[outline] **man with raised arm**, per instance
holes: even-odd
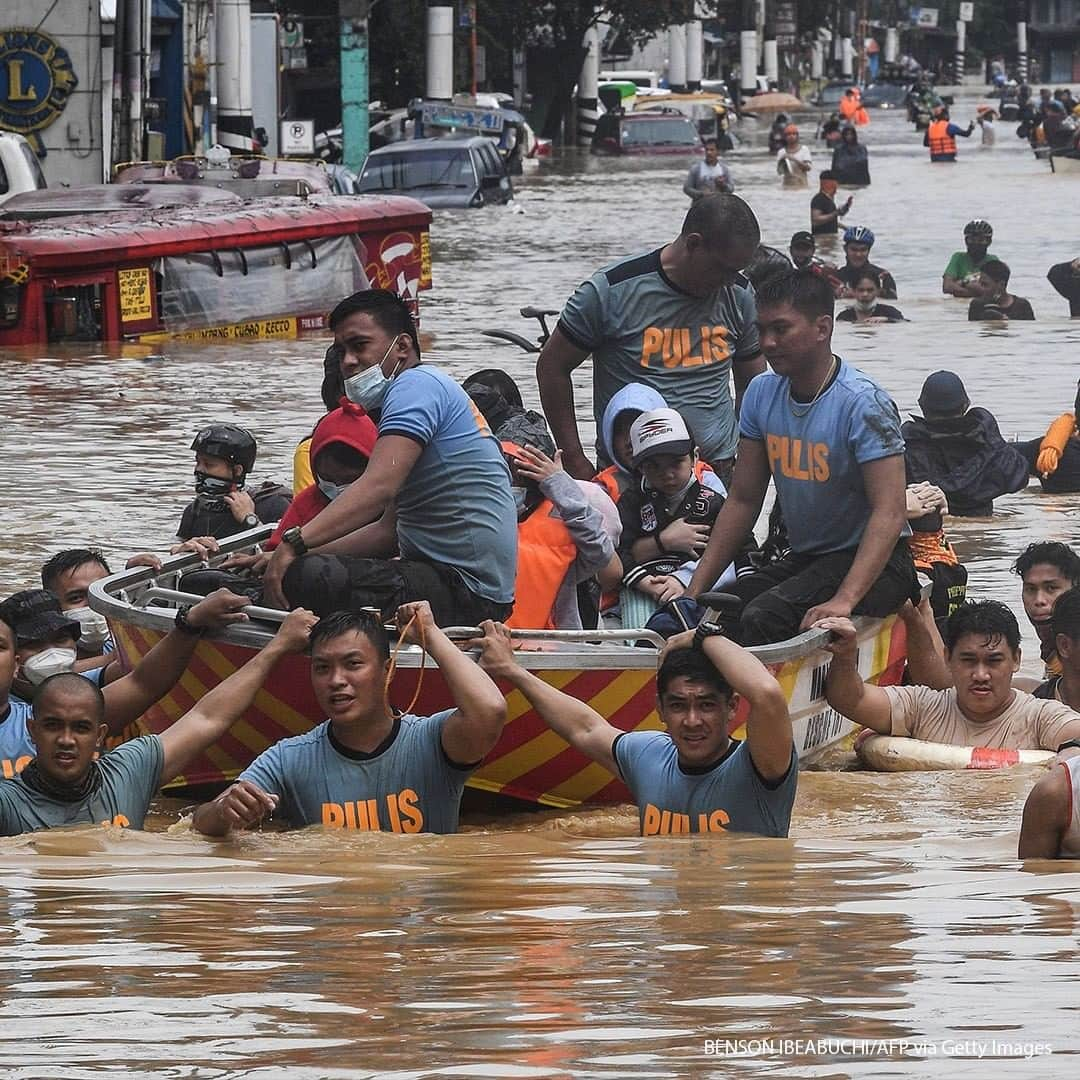
[[[667,731],[620,731],[586,704],[559,691],[515,662],[508,628],[485,621],[480,665],[492,676],[519,690],[549,727],[579,751],[625,781],[638,806],[641,835],[661,835],[731,831],[786,837],[797,786],[797,758],[785,697],[774,677],[751,653],[723,637],[719,627],[708,623],[670,639],[662,655],[657,678],[657,709]],[[731,739],[728,733],[741,695],[750,704],[745,743]]]
[[[782,508],[791,550],[782,559],[738,580],[726,590],[744,601],[738,632],[744,646],[786,640],[825,616],[888,615],[919,591],[907,541],[904,447],[898,411],[888,394],[869,377],[832,352],[834,296],[826,280],[805,268],[771,280],[757,292],[758,325],[763,351],[773,370],[757,376],[748,388],[741,410],[738,463],[727,501],[721,509],[686,594],[693,598],[710,588],[743,545],[758,519],[771,476]]]
[[[833,654],[826,683],[826,699],[838,713],[878,733],[957,746],[1023,750],[1057,750],[1064,743],[1080,737],[1080,715],[1059,701],[1041,700],[1012,687],[1012,679],[1020,665],[1020,631],[1014,614],[997,600],[962,604],[948,619],[945,636],[945,657],[954,685],[946,690],[919,685],[878,687],[864,682],[859,672],[856,629],[848,618],[825,618],[816,627],[833,633],[834,641],[825,647]]]
[[[37,749],[37,757],[13,779],[0,782],[0,835],[10,836],[33,831],[80,824],[104,824],[141,829],[151,802],[159,787],[182,773],[187,764],[222,737],[249,707],[280,657],[304,649],[315,616],[300,609],[287,616],[273,639],[247,663],[206,694],[197,705],[159,735],[147,735],[128,741],[98,759],[97,751],[106,734],[105,701],[101,690],[90,681],[71,671],[51,676],[38,687],[28,728]]]
[[[696,199],[685,218],[680,235],[660,249],[626,258],[596,272],[569,297],[556,327],[537,360],[537,376],[542,404],[568,474],[588,481],[597,472],[583,451],[574,410],[572,376],[591,353],[593,360],[593,409],[598,431],[609,399],[629,383],[642,383],[661,393],[666,403],[684,416],[697,437],[701,456],[726,482],[737,445],[736,410],[745,386],[764,368],[756,330],[753,290],[740,271],[752,261],[760,240],[759,225],[747,202],[732,194],[713,194]],[[733,403],[729,384],[733,372],[736,395]]]
[[[388,710],[384,688],[390,671],[389,643],[381,621],[366,612],[339,612],[321,619],[310,634],[311,678],[316,700],[329,719],[306,734],[283,740],[260,755],[220,797],[197,808],[192,825],[208,836],[224,836],[233,829],[252,827],[272,813],[294,826],[320,825],[365,831],[455,833],[465,780],[497,742],[506,718],[505,699],[491,680],[437,628],[427,602],[403,604],[396,615],[409,643],[423,644],[437,664],[456,707],[425,717]]]

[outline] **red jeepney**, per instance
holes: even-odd
[[[395,290],[416,306],[419,290],[430,287],[429,209],[407,197],[327,197],[273,198],[27,221],[0,221],[0,345],[94,342],[287,338],[325,328],[327,313],[339,299],[370,286]]]

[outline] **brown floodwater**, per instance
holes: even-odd
[[[472,813],[457,837],[411,837],[333,833],[257,833],[224,843],[205,842],[176,820],[182,804],[166,800],[144,834],[92,828],[0,840],[0,1075],[15,1077],[489,1077],[1065,1077],[1080,1048],[1080,865],[1015,862],[1019,811],[1037,772],[875,775],[854,771],[839,753],[823,768],[802,773],[789,840],[730,837],[639,839],[631,808],[515,814]],[[872,257],[895,275],[908,325],[837,329],[836,350],[880,380],[909,413],[926,373],[948,367],[963,376],[973,402],[992,409],[1006,435],[1035,436],[1074,400],[1080,327],[1044,280],[1049,264],[1077,255],[1061,226],[1076,205],[1075,179],[1053,176],[1001,125],[994,151],[963,142],[958,166],[929,168],[919,141],[899,117],[875,113],[868,133],[874,187],[858,193],[849,222],[871,225],[879,238]],[[33,586],[42,559],[60,547],[97,543],[120,563],[133,551],[166,549],[191,485],[191,435],[208,420],[237,420],[259,437],[258,476],[287,480],[293,447],[318,418],[323,343],[315,340],[72,356],[0,355],[6,399],[0,498],[6,514],[2,591]],[[422,299],[430,359],[461,376],[478,367],[504,366],[536,403],[529,357],[479,336],[488,325],[524,330],[516,309],[527,303],[554,307],[598,265],[669,240],[684,214],[683,162],[606,162],[568,155],[523,178],[516,210],[436,215],[432,230],[435,288]],[[1078,496],[1044,497],[1036,486],[999,500],[993,520],[951,522],[949,531],[971,573],[971,594],[1008,601],[1022,618],[1011,559],[1037,538],[1076,539]],[[1038,323],[968,325],[963,304],[940,296],[940,273],[970,217],[992,220],[995,251],[1013,267],[1013,291],[1032,299]],[[777,247],[808,222],[807,192],[781,192],[759,136],[730,157],[736,179]],[[1025,625],[1025,673],[1039,672],[1034,639]],[[589,414],[587,369],[581,369],[579,415]]]

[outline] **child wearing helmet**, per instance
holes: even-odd
[[[844,248],[846,259],[845,265],[839,268],[835,274],[842,284],[836,290],[837,298],[854,299],[858,278],[868,271],[877,275],[879,286],[879,297],[883,299],[897,299],[897,289],[895,281],[889,272],[869,261],[869,253],[875,241],[875,235],[868,227],[857,225],[846,229],[843,235]]]
[[[195,453],[195,499],[185,507],[177,531],[178,539],[185,541],[197,536],[211,536],[222,539],[262,524],[278,521],[289,507],[291,495],[285,487],[268,481],[251,493],[245,488],[256,459],[257,445],[252,433],[241,427],[230,424],[212,424],[199,431],[190,447]]]
[[[982,282],[982,269],[985,262],[997,260],[997,256],[988,253],[993,237],[992,225],[984,219],[973,219],[964,226],[965,251],[953,253],[944,271],[942,286],[943,293],[964,298],[981,297],[985,291]]]

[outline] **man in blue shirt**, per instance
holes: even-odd
[[[904,447],[896,405],[873,380],[832,353],[834,295],[827,282],[809,270],[798,270],[764,284],[758,296],[758,323],[763,349],[772,370],[756,377],[748,389],[741,412],[738,464],[729,497],[716,520],[708,544],[686,593],[693,598],[709,588],[739,549],[758,518],[771,476],[787,527],[791,551],[785,558],[735,583],[728,590],[744,601],[739,630],[744,645],[783,641],[826,617],[859,614],[881,616],[897,611],[908,597],[917,598],[918,587],[907,541]]]
[[[778,837],[787,836],[799,771],[785,695],[774,677],[752,654],[722,636],[718,627],[707,624],[668,640],[657,676],[657,709],[666,731],[620,731],[586,704],[559,691],[515,662],[509,633],[504,625],[487,622],[483,627],[481,666],[493,677],[521,692],[544,721],[573,747],[624,780],[638,806],[641,835],[666,835],[731,831]],[[745,743],[729,737],[740,695],[750,706]]]
[[[339,612],[321,620],[311,633],[311,679],[317,702],[329,719],[305,735],[283,740],[261,754],[220,797],[197,808],[192,825],[208,836],[223,836],[233,829],[254,826],[271,812],[295,826],[313,825],[366,831],[455,833],[465,780],[496,743],[506,718],[505,699],[489,677],[436,627],[428,603],[405,604],[398,612],[399,625],[410,628],[406,640],[423,644],[438,667],[456,707],[426,718],[389,711],[383,689],[390,670],[389,645],[381,622],[365,612]]]
[[[557,325],[536,363],[541,400],[556,442],[563,451],[563,469],[579,479],[590,480],[596,471],[585,455],[578,432],[573,399],[572,372],[593,355],[593,410],[598,430],[609,399],[629,383],[643,383],[659,392],[669,406],[678,410],[696,434],[701,456],[726,480],[737,444],[736,409],[747,383],[764,368],[756,330],[753,289],[740,271],[753,260],[761,235],[751,207],[734,194],[714,194],[697,199],[686,216],[679,237],[658,250],[624,259],[593,274],[567,301]],[[736,395],[734,403],[729,386],[733,373]]]
[[[500,447],[479,410],[460,386],[439,370],[422,364],[415,326],[408,306],[396,293],[370,289],[342,300],[330,315],[330,326],[342,351],[341,368],[346,396],[376,419],[379,434],[365,472],[310,522],[286,531],[265,568],[265,598],[280,607],[302,604],[322,615],[344,608],[378,607],[389,619],[403,602],[429,599],[438,623],[474,623],[488,617],[506,617],[513,602],[517,549],[517,516],[508,472]]]

